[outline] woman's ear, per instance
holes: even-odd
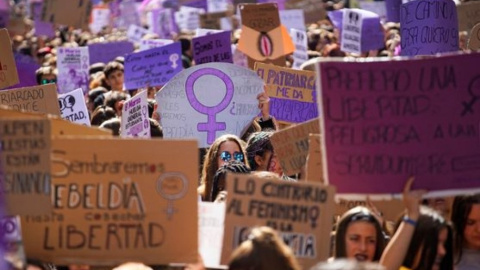
[[[263,168],[263,165],[264,161],[263,157],[259,155],[255,155],[254,160],[256,164],[256,167],[259,168]]]

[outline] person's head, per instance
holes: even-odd
[[[105,75],[105,79],[106,83],[110,86],[111,90],[116,91],[121,91],[123,90],[124,78],[124,66],[117,62],[113,61],[108,63],[105,67],[103,71]]]
[[[104,104],[105,105],[110,107],[114,109],[117,115],[117,116],[121,116],[121,112],[123,103],[126,99],[127,101],[127,96],[124,92],[120,92],[114,91],[116,92],[113,92],[105,99]]]
[[[213,178],[212,188],[210,194],[211,201],[215,201],[218,194],[226,188],[226,176],[228,172],[231,173],[247,174],[250,173],[250,169],[242,162],[234,160],[222,166],[217,170]]]
[[[44,66],[46,67],[40,67],[40,68],[36,70],[36,80],[38,85],[42,85],[50,83],[56,83],[57,81],[57,73],[55,69],[49,66]]]
[[[301,268],[292,251],[277,234],[274,230],[268,227],[252,228],[247,240],[234,250],[229,262],[229,270],[296,270]]]
[[[385,244],[385,238],[380,223],[371,212],[368,208],[359,206],[352,209],[344,213],[338,222],[335,237],[335,241],[334,258],[348,258],[355,259],[358,261],[378,261],[382,254]]]
[[[402,265],[413,270],[448,270],[453,269],[453,231],[452,227],[442,216],[432,209],[421,205],[420,209],[420,213],[406,256]],[[400,223],[398,221],[397,230]]]
[[[105,121],[100,125],[100,128],[103,128],[112,130],[112,134],[115,136],[119,136],[120,134],[120,129],[121,123],[120,119],[115,117]]]
[[[451,219],[455,227],[455,256],[457,261],[461,261],[462,252],[464,248],[476,250],[480,250],[480,193],[475,195],[456,196],[453,203]]]
[[[94,126],[99,126],[104,122],[108,120],[116,117],[116,115],[115,111],[111,108],[103,105],[98,107],[93,111],[91,118],[91,125]]]
[[[155,119],[149,118],[150,126],[150,133],[152,138],[163,138],[163,130],[159,123],[155,120]]]
[[[128,263],[124,263],[112,269],[115,270],[152,270],[152,268],[142,263],[136,262],[126,262]]]
[[[103,104],[103,100],[101,103],[96,103],[95,101],[99,96],[103,96],[107,91],[104,87],[98,87],[93,89],[88,92],[87,106],[88,110],[92,113],[99,105]]]
[[[266,131],[261,131],[252,134],[248,140],[246,149],[247,157],[250,166],[253,171],[270,171],[278,174],[279,176],[283,174],[283,170],[282,169],[279,161],[275,153],[270,139],[274,132]]]

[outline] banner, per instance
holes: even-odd
[[[60,112],[57,94],[57,89],[55,84],[47,84],[45,85],[41,85],[0,91],[0,104],[5,105],[16,110],[22,110],[56,115],[60,116]]]
[[[240,136],[244,130],[259,113],[257,95],[263,92],[263,82],[253,71],[227,63],[210,63],[191,67],[180,73],[176,76],[155,95],[165,138],[187,138],[198,139],[199,147],[207,147],[214,142],[216,138],[224,134],[233,134]]]
[[[58,101],[60,108],[62,118],[74,123],[90,126],[91,125],[88,110],[86,106],[85,98],[81,88],[75,90],[68,93],[58,95]]]
[[[320,261],[327,260],[330,255],[330,233],[332,228],[335,188],[331,186],[324,186],[317,183],[295,182],[288,182],[277,180],[268,180],[247,175],[236,175],[228,174],[226,183],[230,183],[226,186],[227,194],[224,240],[222,250],[222,264],[226,264],[234,249],[247,239],[249,231],[254,226],[268,226],[278,231],[286,244],[290,247],[297,258],[303,269],[309,269]]]
[[[416,176],[414,189],[427,189],[432,196],[434,191],[453,193],[480,188],[480,145],[478,128],[480,116],[480,105],[478,101],[480,85],[480,75],[477,68],[480,58],[480,53],[459,55],[415,60],[364,62],[325,62],[317,64],[322,83],[320,88],[323,102],[319,102],[323,107],[322,120],[324,121],[321,133],[324,137],[322,150],[326,151],[324,164],[326,165],[325,176],[327,182],[337,187],[338,193],[348,194],[355,193],[401,193],[408,176]]]
[[[474,1],[471,2],[463,2],[459,5],[456,6],[457,13],[458,19],[458,30],[461,31],[468,31],[472,29],[477,23],[480,23],[480,2]]]
[[[0,89],[15,85],[19,83],[19,78],[18,76],[10,40],[9,36],[9,32],[5,29],[0,29]]]
[[[145,90],[124,102],[122,110],[121,123],[120,136],[124,138],[129,137],[135,137],[150,138],[150,124],[148,112],[147,91]]]
[[[315,73],[311,71],[303,71],[297,70],[259,63],[256,63],[255,68],[256,72],[260,78],[262,78],[266,85],[266,91],[270,99],[270,114],[274,116],[277,120],[295,123],[300,123],[318,117],[318,111],[316,101],[316,82]]]
[[[134,51],[134,46],[132,42],[126,41],[121,41],[117,42],[101,43],[88,44],[89,58],[89,63],[90,65],[101,62],[106,64],[114,59],[119,56],[123,56]]]
[[[173,263],[192,263],[198,260],[198,210],[197,205],[198,155],[184,155],[198,151],[194,141],[178,141],[119,139],[58,138],[53,140],[52,171],[53,178],[52,197],[53,213],[46,217],[33,214],[22,218],[22,234],[25,244],[25,251],[29,257],[42,259],[59,265],[80,264],[111,266],[128,261],[140,261],[148,265],[163,265]],[[146,149],[156,154],[154,158],[145,154]]]
[[[64,25],[73,26],[71,27],[87,30],[88,28],[89,21],[92,8],[92,4],[91,1],[77,0],[71,0],[67,1],[61,0],[44,0],[43,7],[42,17],[42,21]]]
[[[57,82],[58,88],[58,92],[61,94],[67,93],[76,89],[81,88],[84,94],[88,93],[89,85],[89,52],[87,47],[74,47],[70,48],[62,47],[57,49],[57,58],[58,78]]]
[[[205,36],[196,37],[192,39],[192,45],[193,57],[196,65],[213,62],[233,63],[232,55],[231,42],[231,31],[224,31],[224,32],[205,35]]]

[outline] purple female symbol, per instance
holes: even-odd
[[[226,122],[216,122],[216,115],[227,108],[233,98],[234,90],[234,86],[233,82],[228,75],[221,71],[213,68],[203,68],[192,73],[186,80],[186,92],[187,98],[190,104],[194,109],[202,114],[208,115],[208,119],[206,123],[197,123],[197,131],[207,131],[207,143],[212,144],[216,137],[216,131],[226,130]],[[205,105],[200,102],[195,95],[194,91],[194,87],[196,80],[205,75],[212,75],[221,79],[224,83],[226,87],[225,95],[219,104],[211,107]]]

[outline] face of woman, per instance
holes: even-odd
[[[217,154],[217,161],[218,167],[217,169],[230,161],[234,160],[236,155],[240,154],[242,153],[239,147],[236,142],[232,141],[225,141],[220,145],[219,150]],[[244,162],[243,160],[240,161]]]
[[[466,248],[476,250],[480,250],[480,204],[473,204],[470,212],[467,219],[464,231],[464,238],[465,246]]]
[[[345,239],[346,246],[345,244],[347,258],[353,258],[359,261],[373,261],[375,253],[377,241],[377,235],[376,230],[374,225],[366,221],[355,221],[348,225],[346,232]]]

